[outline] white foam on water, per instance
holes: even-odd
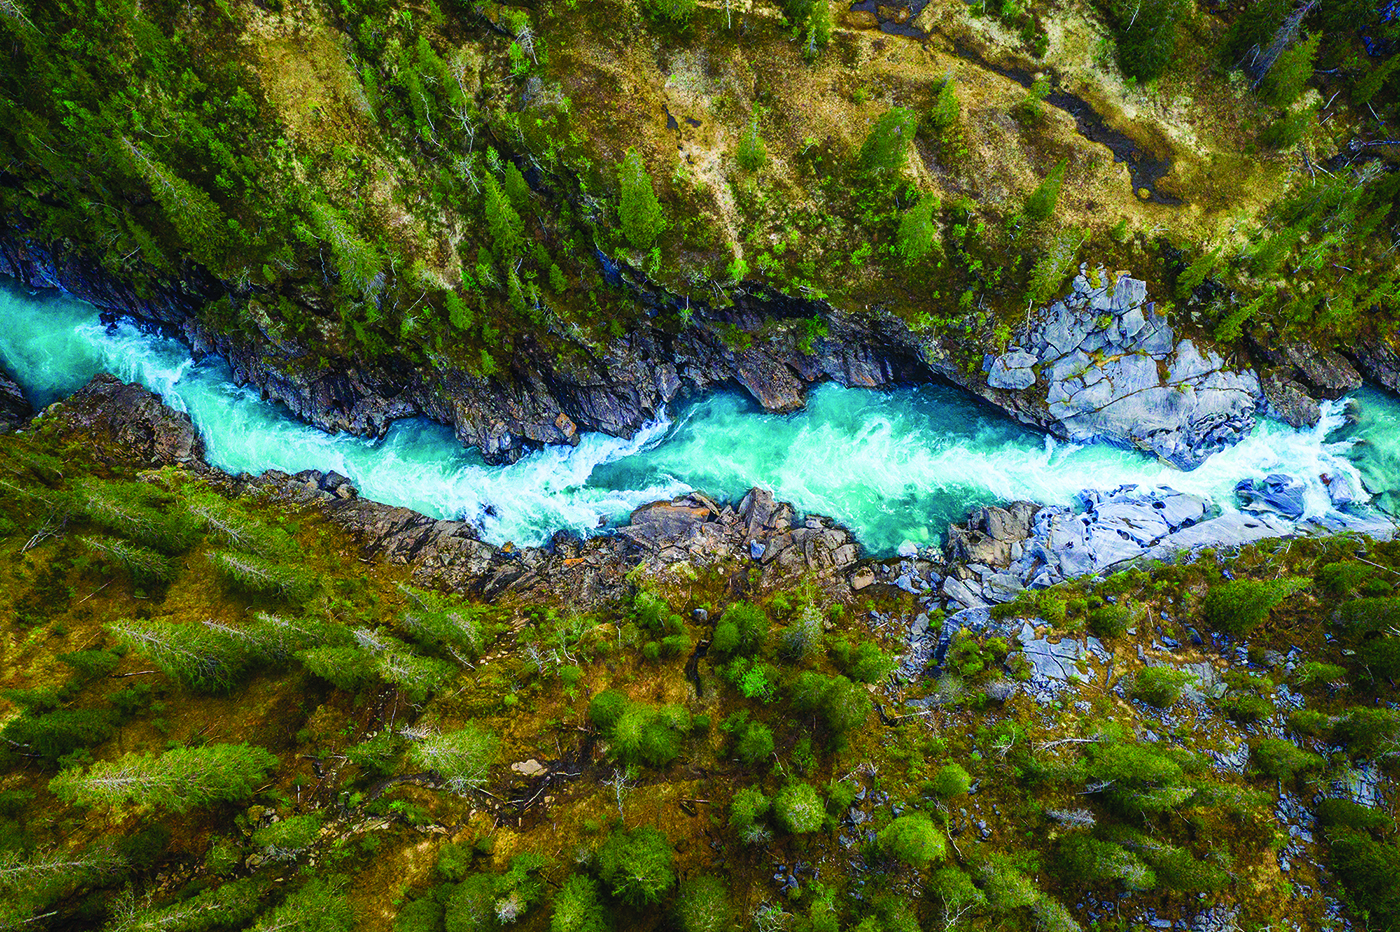
[[[147,386],[195,420],[212,464],[231,472],[332,470],[348,476],[366,497],[440,517],[468,519],[493,543],[540,544],[559,528],[585,534],[626,517],[636,506],[696,489],[731,498],[758,484],[807,512],[830,515],[847,524],[874,553],[891,553],[901,542],[932,542],[973,506],[1018,499],[1069,505],[1084,488],[1110,489],[1121,485],[1166,486],[1208,498],[1224,510],[1234,508],[1234,485],[1279,471],[1304,480],[1307,517],[1323,516],[1332,508],[1323,477],[1345,476],[1360,493],[1363,484],[1394,499],[1400,453],[1400,402],[1377,391],[1362,392],[1355,403],[1361,416],[1348,428],[1347,402],[1324,402],[1322,423],[1310,430],[1295,430],[1268,420],[1240,444],[1213,456],[1194,472],[1182,472],[1135,451],[1102,444],[1066,445],[1023,427],[955,389],[930,385],[880,392],[826,385],[813,389],[806,410],[789,416],[766,414],[736,395],[715,394],[681,409],[674,421],[659,416],[629,440],[585,433],[575,447],[548,447],[507,466],[488,467],[474,451],[464,451],[447,428],[422,421],[399,421],[380,442],[316,431],[232,380],[227,368],[213,359],[194,364],[182,343],[142,332],[128,322],[105,327],[91,306],[71,299],[29,295],[0,289],[0,357],[33,399],[45,404],[75,390],[103,369]]]

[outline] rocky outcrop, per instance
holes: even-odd
[[[1264,397],[1257,377],[1252,372],[1231,370],[1213,349],[1179,336],[1147,296],[1145,284],[1120,273],[1115,278],[1100,273],[1076,276],[1071,294],[1047,308],[1031,322],[1019,343],[1013,343],[1005,353],[985,359],[989,387],[1032,397],[1043,391],[1045,421],[1057,432],[1075,441],[1109,440],[1126,443],[1148,451],[1181,468],[1192,469],[1212,453],[1237,442],[1252,431]]]
[[[202,314],[209,296],[227,296],[253,321],[260,318],[258,294],[226,295],[222,284],[190,278],[177,287],[138,295],[78,255],[51,250],[14,230],[0,240],[1,265],[30,287],[58,287],[118,315],[133,317],[181,337],[196,355],[216,353],[227,361],[235,377],[321,429],[377,436],[396,418],[421,415],[451,426],[463,444],[478,447],[488,462],[506,462],[539,445],[575,443],[584,430],[628,437],[677,399],[731,384],[746,390],[766,411],[789,412],[804,404],[806,387],[822,380],[863,388],[942,379],[970,390],[1021,420],[1073,440],[1103,440],[1141,447],[1186,468],[1249,432],[1262,397],[1255,377],[1227,370],[1213,351],[1176,338],[1171,327],[1146,299],[1145,284],[1123,275],[1101,289],[1078,277],[1072,293],[1039,316],[1022,345],[988,358],[983,372],[969,371],[964,359],[977,356],[976,336],[960,336],[957,345],[939,334],[914,331],[900,318],[876,309],[854,314],[759,287],[734,289],[724,307],[687,302],[684,324],[677,299],[637,274],[608,263],[612,277],[630,286],[646,318],[627,333],[595,346],[550,327],[519,341],[493,377],[445,365],[429,368],[392,355],[370,359],[323,360],[297,338],[268,326],[231,332],[209,325]],[[307,306],[310,333],[332,324],[332,309]],[[820,318],[827,332],[816,339],[802,322]],[[732,342],[733,333],[746,334],[743,346]]]
[[[104,460],[156,465],[170,465],[206,470],[203,444],[189,416],[165,405],[159,396],[139,385],[129,384],[110,374],[100,373],[74,394],[49,406],[42,414],[43,423],[54,429],[89,439],[94,453]]]
[[[1400,347],[1393,338],[1386,338],[1373,332],[1365,335],[1351,348],[1350,354],[1356,365],[1365,376],[1394,392],[1400,392]]]
[[[0,435],[18,429],[28,422],[33,413],[33,409],[19,386],[4,370],[0,368]]]

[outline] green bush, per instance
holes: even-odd
[[[896,107],[890,109],[877,120],[867,136],[860,153],[860,165],[866,171],[877,175],[897,172],[903,166],[908,146],[915,133],[918,122],[916,114],[905,108]]]
[[[885,852],[911,866],[922,867],[933,861],[942,859],[946,854],[946,840],[926,814],[914,814],[896,818],[878,834],[878,842]]]
[[[934,216],[941,206],[939,199],[931,194],[925,194],[901,215],[896,237],[896,251],[905,264],[912,265],[925,258],[934,250],[938,232]]]
[[[1396,753],[1400,748],[1400,711],[1377,708],[1353,708],[1337,723],[1334,733],[1337,739],[1346,746],[1351,755],[1364,759],[1373,759]]]
[[[1159,708],[1167,708],[1179,700],[1184,687],[1194,681],[1195,677],[1187,672],[1167,667],[1157,666],[1144,668],[1134,674],[1126,690],[1129,697]]]
[[[600,900],[597,885],[593,879],[584,874],[574,874],[563,886],[555,897],[549,932],[606,932],[610,927],[608,911]]]
[[[1218,583],[1209,589],[1202,607],[1205,620],[1213,629],[1235,637],[1244,637],[1266,621],[1272,609],[1289,596],[1307,586],[1310,580],[1299,577],[1287,577],[1275,580],[1262,581],[1243,579]]]
[[[643,827],[627,832],[615,832],[598,851],[597,860],[598,871],[604,882],[608,884],[613,896],[630,906],[641,907],[657,904],[670,890],[675,883],[674,854],[671,845],[664,834],[651,827]]]
[[[643,763],[655,767],[664,766],[679,756],[684,739],[691,727],[691,719],[687,710],[680,705],[651,706],[644,703],[631,703],[626,708],[612,730],[612,739],[615,753],[620,760],[630,763]]]
[[[252,835],[253,844],[262,849],[274,860],[284,860],[293,858],[313,845],[322,827],[322,816],[318,813],[308,813],[287,818],[259,828]]]
[[[738,163],[745,171],[755,172],[763,167],[767,159],[766,147],[763,139],[759,132],[757,121],[755,120],[749,123],[741,135],[738,143],[737,158]]]
[[[698,4],[696,0],[642,0],[641,7],[644,13],[651,19],[677,27],[685,27],[693,16]]]
[[[1152,889],[1157,881],[1155,873],[1137,856],[1118,844],[1094,838],[1081,832],[1076,832],[1058,841],[1054,848],[1054,869],[1068,884],[1077,884],[1116,881],[1129,891],[1143,891]]]
[[[761,650],[767,640],[769,628],[768,616],[761,607],[742,601],[730,604],[717,624],[711,649],[721,657],[737,654],[751,655]]]
[[[1116,6],[1118,24],[1118,60],[1124,74],[1141,81],[1150,81],[1160,76],[1173,61],[1178,40],[1177,24],[1186,13],[1187,7],[1183,0],[1146,0],[1139,4],[1119,1]]]
[[[947,800],[966,794],[971,788],[972,780],[967,771],[958,763],[953,762],[944,766],[937,774],[932,782],[932,790],[940,799]]]
[[[79,749],[93,747],[107,740],[116,730],[117,714],[110,710],[76,709],[61,709],[37,715],[29,712],[12,719],[0,729],[0,747],[20,750],[47,765],[57,764],[63,758]]]
[[[774,741],[770,728],[758,723],[750,723],[744,728],[735,742],[734,755],[746,766],[753,766],[766,759],[774,752]]]
[[[653,189],[652,182],[639,153],[634,149],[629,149],[619,168],[619,182],[621,191],[619,213],[624,234],[636,249],[650,249],[667,226],[662,209]],[[693,10],[696,0],[652,0],[658,4]]]
[[[587,714],[590,722],[596,727],[605,732],[611,731],[626,710],[630,701],[624,692],[614,689],[609,689],[597,694],[590,703]]]
[[[731,805],[730,825],[736,829],[743,830],[754,824],[770,810],[771,802],[758,787],[748,787],[738,791],[733,798]]]
[[[1025,215],[1031,220],[1044,221],[1053,216],[1058,204],[1060,192],[1067,166],[1067,160],[1060,160],[1051,170],[1032,194],[1027,198],[1024,209]]]
[[[1088,618],[1088,627],[1091,633],[1100,638],[1109,639],[1121,637],[1125,634],[1132,620],[1131,612],[1123,605],[1105,605],[1091,611]]]
[[[1320,756],[1299,748],[1287,740],[1275,738],[1263,738],[1251,746],[1251,763],[1254,771],[1263,776],[1286,782],[1292,781],[1297,775],[1319,771],[1324,763]]]
[[[699,875],[680,884],[672,910],[677,925],[681,932],[724,932],[729,929],[732,911],[725,885],[719,878],[709,875]]]
[[[784,786],[773,800],[773,810],[779,825],[792,834],[803,834],[816,831],[823,826],[825,819],[824,807],[817,790],[807,783],[793,781]]]

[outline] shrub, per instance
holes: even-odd
[[[730,826],[742,830],[754,824],[769,811],[771,802],[758,787],[749,787],[740,790],[736,793],[731,803]]]
[[[960,764],[953,762],[944,766],[937,774],[932,782],[933,792],[941,799],[948,800],[964,794],[970,790],[972,782],[970,775]]]
[[[685,27],[693,16],[698,4],[696,0],[642,0],[641,6],[644,13],[653,20],[666,23],[676,27]]]
[[[1297,100],[1313,73],[1313,64],[1321,37],[1321,33],[1316,33],[1308,38],[1294,44],[1279,55],[1259,85],[1260,96],[1267,102],[1275,106],[1288,108]]]
[[[599,693],[592,700],[588,708],[588,718],[593,725],[603,731],[611,731],[629,705],[629,700],[625,693],[615,689],[610,689]]]
[[[489,731],[469,725],[461,729],[428,736],[411,747],[408,755],[416,765],[439,775],[451,790],[460,793],[484,784],[496,754],[497,742],[495,735]]]
[[[690,731],[691,721],[688,711],[678,704],[655,707],[642,703],[630,703],[619,718],[612,732],[614,751],[620,760],[631,763],[643,763],[656,767],[664,766],[679,756],[684,737]]]
[[[1095,636],[1106,639],[1121,637],[1126,633],[1132,618],[1130,611],[1123,605],[1104,605],[1090,612],[1088,620],[1088,628]]]
[[[716,626],[715,639],[712,649],[719,648],[721,656],[737,653],[751,655],[762,649],[768,637],[769,618],[761,607],[742,601],[731,603]],[[721,629],[725,629],[723,647],[721,647]]]
[[[825,819],[824,808],[816,789],[806,783],[794,781],[787,784],[773,800],[773,810],[778,823],[791,834],[802,834],[812,832],[821,828]]]
[[[1365,759],[1375,759],[1400,753],[1400,712],[1391,709],[1369,708],[1356,708],[1349,711],[1338,723],[1335,730],[1336,738],[1346,746],[1350,754]]]
[[[1312,737],[1322,737],[1330,733],[1333,723],[1332,717],[1319,711],[1307,709],[1299,709],[1289,714],[1287,718],[1288,727],[1297,734]]]
[[[619,181],[621,192],[619,212],[624,234],[634,247],[640,249],[650,249],[667,225],[661,207],[653,189],[652,181],[640,156],[635,149],[629,149],[619,168]],[[693,10],[695,0],[657,0],[680,7],[688,4]]]
[[[610,926],[608,912],[600,900],[596,882],[585,874],[574,874],[563,886],[555,898],[550,926],[551,932],[607,932]]]
[[[702,875],[690,879],[680,885],[673,908],[676,924],[682,932],[722,932],[730,928],[731,907],[724,883],[714,876]]]
[[[745,727],[735,743],[734,754],[745,766],[753,766],[766,759],[774,752],[774,741],[770,728],[758,723],[751,723]]]
[[[1311,661],[1301,665],[1294,671],[1293,678],[1296,685],[1301,689],[1311,689],[1319,687],[1328,687],[1344,684],[1346,669],[1338,665]]]
[[[665,835],[652,827],[642,827],[628,832],[616,832],[599,848],[597,862],[600,876],[609,886],[613,895],[625,903],[637,907],[652,905],[660,901],[675,883],[673,850]]]
[[[946,853],[946,840],[925,814],[915,814],[896,818],[878,834],[878,842],[884,851],[910,866],[921,867],[934,860],[942,859]]]
[[[1194,676],[1186,672],[1167,667],[1156,666],[1141,669],[1133,677],[1127,688],[1127,693],[1130,697],[1159,708],[1167,708],[1180,699],[1183,688],[1195,680]]]
[[[1203,613],[1206,623],[1216,630],[1232,636],[1242,637],[1250,633],[1267,619],[1271,610],[1289,596],[1306,586],[1310,580],[1298,577],[1264,581],[1243,579],[1219,583],[1210,588],[1203,603]]]
[[[1097,839],[1082,833],[1074,833],[1060,840],[1054,848],[1054,867],[1067,883],[1118,881],[1128,890],[1139,891],[1148,890],[1156,885],[1156,876],[1141,859],[1117,844]]]
[[[1299,748],[1287,740],[1275,738],[1263,738],[1251,746],[1251,762],[1254,770],[1260,775],[1285,782],[1290,782],[1300,774],[1320,770],[1324,761],[1317,755]]]
[[[318,836],[323,823],[320,813],[308,813],[281,820],[255,830],[252,837],[253,844],[262,849],[274,860],[289,860],[310,847]]]
[[[926,123],[934,133],[941,138],[957,129],[960,118],[960,106],[953,80],[946,80],[942,84],[926,116]]]

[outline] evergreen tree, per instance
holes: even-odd
[[[665,835],[652,827],[642,827],[628,832],[614,832],[600,848],[597,854],[598,871],[604,882],[608,884],[614,897],[631,906],[643,907],[659,903],[675,884],[674,855],[672,847]]]
[[[502,186],[512,206],[518,211],[523,211],[528,208],[530,201],[530,189],[522,174],[512,161],[504,161],[502,172]]]
[[[766,162],[767,158],[766,146],[763,139],[758,130],[757,120],[753,119],[749,123],[740,137],[738,145],[737,158],[738,163],[745,171],[754,172],[762,168]]]
[[[930,194],[925,194],[901,216],[896,239],[896,250],[905,263],[911,265],[926,257],[933,249],[937,235],[937,227],[932,215],[942,207],[938,198]]]
[[[408,754],[415,764],[438,774],[453,792],[464,793],[485,783],[496,753],[497,739],[491,732],[470,725],[458,730],[429,736],[415,744]]]
[[[250,932],[352,932],[356,927],[356,917],[350,901],[339,887],[318,877],[312,880],[252,926]]]
[[[1067,167],[1067,159],[1063,159],[1054,166],[1034,192],[1028,198],[1025,205],[1025,213],[1028,218],[1037,221],[1047,220],[1053,215],[1057,207],[1061,188]]]
[[[1193,293],[1216,268],[1223,246],[1217,246],[1214,250],[1204,251],[1184,270],[1178,275],[1176,286],[1176,293],[1178,298],[1184,300],[1190,297]]]
[[[941,138],[957,129],[960,119],[960,104],[953,81],[949,79],[943,82],[927,115],[927,124]]]
[[[624,233],[631,244],[637,249],[650,249],[667,226],[661,207],[654,192],[651,179],[639,154],[635,149],[629,149],[619,168],[619,180],[621,191],[619,212]]]
[[[383,259],[377,250],[358,235],[335,208],[324,202],[314,202],[309,209],[317,234],[330,246],[335,268],[347,290],[353,294],[366,297],[382,285]]]
[[[287,566],[255,555],[230,551],[210,551],[207,557],[216,570],[229,582],[254,594],[283,599],[292,602],[305,602],[315,590],[315,583],[310,574],[298,567]]]
[[[1062,232],[1054,238],[1032,268],[1027,287],[1030,300],[1041,305],[1056,296],[1068,276],[1075,266],[1075,261],[1085,238],[1079,231],[1071,229]]]
[[[201,747],[178,748],[160,754],[130,753],[114,761],[96,763],[87,772],[78,767],[64,771],[50,781],[50,789],[63,801],[79,805],[129,805],[158,808],[177,813],[214,803],[247,799],[278,762],[276,757],[259,747],[243,744],[212,744]]]
[[[1123,2],[1118,5],[1120,28],[1118,40],[1119,63],[1126,76],[1144,81],[1152,80],[1160,76],[1173,61],[1178,40],[1177,25],[1186,11],[1184,0],[1140,0],[1140,2]]]
[[[130,889],[117,899],[105,932],[199,932],[243,925],[256,914],[269,887],[265,879],[255,877],[224,884],[197,894],[184,900],[161,906],[141,902]]]
[[[549,932],[608,932],[610,925],[608,912],[600,900],[596,882],[585,874],[573,874],[555,897]]]
[[[877,835],[880,846],[889,854],[911,866],[922,867],[934,860],[942,859],[946,853],[946,840],[926,814],[919,813],[896,818]]]
[[[62,709],[38,715],[27,713],[12,719],[0,729],[0,741],[12,748],[22,749],[46,763],[53,764],[74,751],[98,745],[114,734],[116,723],[116,713],[110,710],[78,709]]]
[[[1302,41],[1296,43],[1280,54],[1259,85],[1260,96],[1267,102],[1278,107],[1289,107],[1298,99],[1314,71],[1314,61],[1322,34],[1317,33]]]
[[[118,642],[146,656],[169,678],[191,689],[208,692],[228,691],[238,682],[255,654],[252,643],[225,628],[193,623],[145,622],[127,620],[110,625],[109,630]]]
[[[773,799],[773,811],[778,823],[791,834],[803,834],[812,832],[821,828],[825,820],[825,811],[820,797],[815,789],[809,784],[797,781],[793,781],[784,786]]]
[[[492,252],[499,258],[503,269],[512,270],[515,262],[524,253],[524,226],[522,220],[494,177],[489,173],[484,176],[482,185],[484,200],[484,209],[491,241]]]
[[[1353,86],[1351,95],[1354,102],[1361,107],[1369,103],[1393,75],[1400,71],[1400,51],[1396,51],[1381,64],[1370,69]]]
[[[732,911],[727,890],[723,881],[713,875],[701,875],[689,879],[680,885],[672,909],[679,932],[724,932],[731,928]]]
[[[916,130],[918,121],[914,112],[906,108],[894,107],[889,110],[876,121],[863,144],[860,155],[860,165],[868,172],[878,175],[897,172],[903,166],[908,146]]]
[[[179,566],[173,559],[156,551],[111,539],[85,536],[78,538],[88,549],[122,567],[137,585],[143,586],[172,581],[178,573]]]
[[[194,539],[194,523],[187,511],[164,500],[159,490],[146,483],[132,482],[93,482],[80,486],[76,491],[75,498],[79,511],[92,522],[139,545],[167,554],[178,554],[188,549]]]
[[[207,193],[149,156],[127,138],[122,137],[121,142],[127,153],[135,170],[149,185],[154,198],[187,246],[200,255],[216,260],[216,247],[223,241],[226,230],[226,222],[223,214]]]

